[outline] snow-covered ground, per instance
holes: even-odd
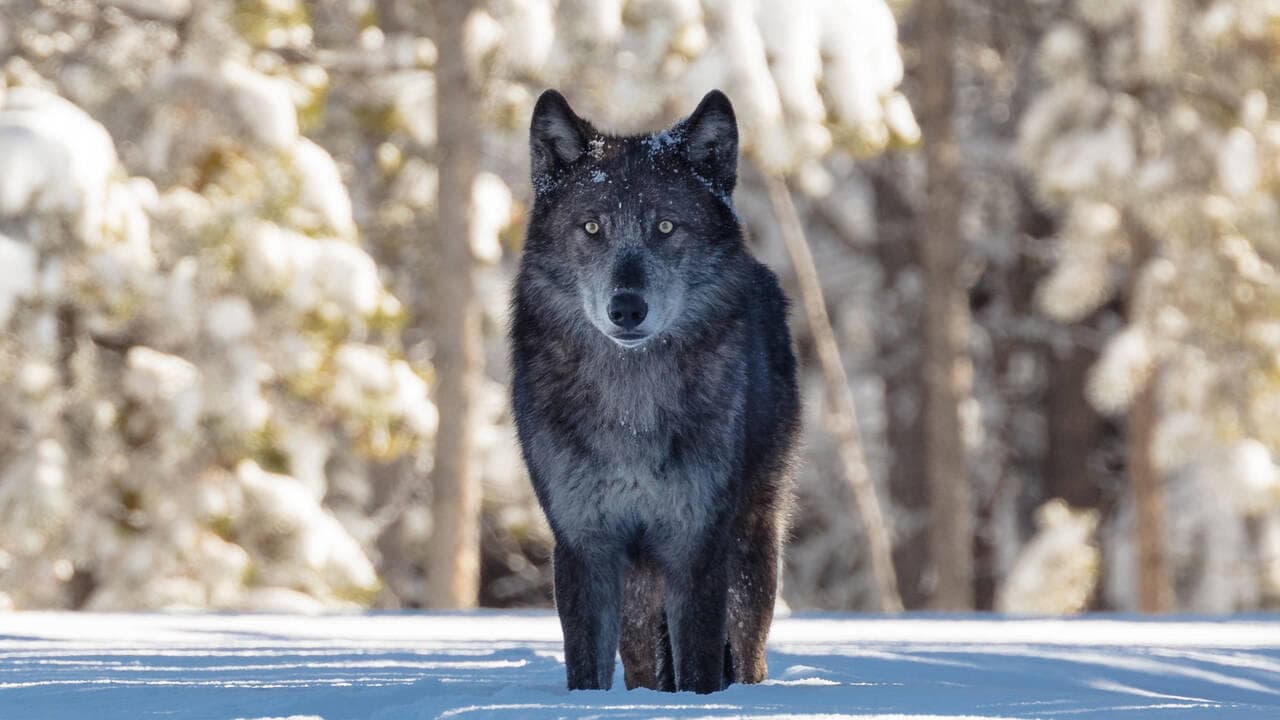
[[[563,687],[559,626],[552,613],[474,613],[307,617],[267,615],[127,615],[28,613],[0,615],[0,719],[78,719],[319,717],[324,718],[695,718],[766,717],[789,718],[1280,718],[1280,623],[1266,618],[1156,621],[1124,619],[1041,620],[800,616],[777,620],[771,638],[770,679],[764,686],[736,686],[712,696],[622,690],[620,668],[613,691],[568,693]]]

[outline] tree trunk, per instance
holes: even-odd
[[[922,350],[919,343],[922,296],[910,290],[915,285],[907,277],[919,273],[918,249],[914,240],[919,230],[918,214],[900,184],[906,171],[899,157],[887,156],[877,160],[870,175],[875,194],[876,252],[884,273],[881,312],[894,319],[880,324],[878,371],[885,383],[886,441],[890,455],[888,485],[893,511],[893,558],[904,608],[913,610],[926,607],[929,597],[926,579],[929,562],[928,525],[928,494],[921,427],[923,391]]]
[[[474,296],[473,263],[469,239],[471,193],[480,141],[476,122],[477,100],[467,76],[462,41],[464,24],[472,3],[462,0],[434,3],[435,39],[439,54],[435,73],[438,168],[437,237],[439,248],[433,290],[438,319],[434,363],[437,378],[436,399],[440,417],[432,477],[432,502],[433,530],[427,562],[427,607],[458,608],[475,606],[478,597],[480,488],[473,452],[474,397],[480,382],[482,355],[479,305]]]
[[[1153,373],[1145,387],[1134,400],[1129,412],[1128,441],[1129,466],[1135,505],[1134,542],[1137,556],[1139,588],[1139,610],[1148,613],[1164,613],[1173,610],[1173,591],[1165,548],[1166,526],[1166,495],[1163,481],[1151,458],[1151,441],[1157,416],[1156,399],[1158,373]]]
[[[803,232],[803,228],[784,180],[774,175],[765,174],[765,181],[786,248],[795,269],[805,310],[833,407],[829,415],[829,427],[837,441],[846,479],[852,488],[860,517],[867,536],[867,544],[876,585],[880,611],[899,612],[903,609],[891,555],[891,545],[874,486],[871,482],[861,444],[854,402],[826,307],[815,264]]]
[[[1047,496],[1061,498],[1074,508],[1099,508],[1102,503],[1102,488],[1095,459],[1104,440],[1105,426],[1103,419],[1088,401],[1084,393],[1089,371],[1097,359],[1097,353],[1090,348],[1077,345],[1067,351],[1049,354],[1049,386],[1047,390],[1047,418],[1049,445],[1047,449],[1045,483]]]
[[[952,120],[954,108],[953,28],[955,19],[950,0],[921,0],[918,17],[921,54],[928,59],[920,68],[922,125],[928,174],[921,253],[925,273],[926,299],[924,325],[925,418],[924,437],[930,501],[930,553],[936,583],[932,606],[940,610],[969,610],[973,608],[973,527],[970,483],[960,423],[960,405],[969,392],[971,371],[967,357],[969,313],[965,289],[959,280],[963,251],[959,230],[962,182],[959,171],[959,153]]]
[[[1173,586],[1166,549],[1167,527],[1167,498],[1163,480],[1151,457],[1151,447],[1158,416],[1158,391],[1161,374],[1157,365],[1129,408],[1127,434],[1127,463],[1135,505],[1134,543],[1138,568],[1138,602],[1140,611],[1150,613],[1164,613],[1172,611],[1174,604]],[[1126,310],[1131,322],[1138,310],[1135,306],[1137,280],[1142,270],[1155,253],[1155,241],[1135,219],[1126,215],[1125,226],[1133,245]]]

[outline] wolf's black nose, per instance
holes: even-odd
[[[608,316],[615,325],[626,330],[634,329],[642,323],[647,314],[647,305],[642,295],[634,292],[618,292],[611,298],[608,308]]]

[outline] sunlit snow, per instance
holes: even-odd
[[[784,618],[775,623],[769,658],[772,678],[762,686],[736,686],[712,696],[622,690],[620,668],[612,692],[567,692],[564,688],[559,624],[550,613],[509,614],[483,612],[464,614],[404,614],[308,617],[271,615],[131,615],[20,613],[0,616],[0,718],[324,718],[735,718],[1251,718],[1280,717],[1280,623],[1251,620],[955,620],[932,617],[860,618],[830,615]]]

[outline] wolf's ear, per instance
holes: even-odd
[[[535,190],[545,185],[545,181],[556,176],[572,164],[586,151],[590,126],[575,114],[564,97],[554,89],[548,89],[540,96],[533,111],[530,130],[531,173]]]
[[[719,90],[712,90],[706,94],[692,114],[681,123],[686,156],[699,175],[710,182],[717,191],[727,194],[732,192],[735,186],[738,149],[738,133],[734,111],[728,97]]]

